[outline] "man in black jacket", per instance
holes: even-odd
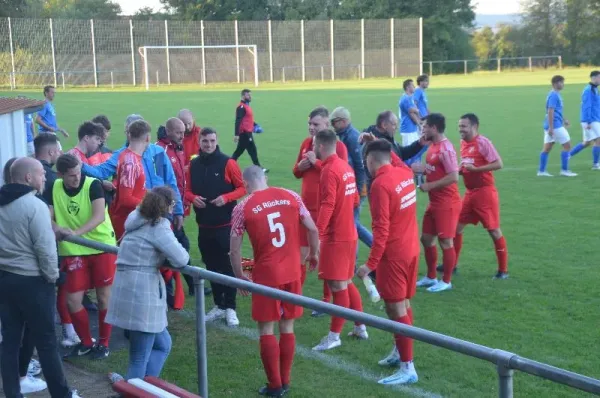
[[[52,134],[40,134],[34,138],[34,144],[35,158],[42,164],[46,174],[45,190],[49,191],[57,178],[57,174],[53,169],[53,167],[61,153],[59,146],[57,137]],[[39,194],[39,198],[43,200],[43,197]]]

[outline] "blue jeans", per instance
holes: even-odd
[[[170,352],[172,343],[170,334],[166,328],[161,333],[149,333],[137,331],[129,331],[129,338],[130,345],[129,350],[129,366],[125,380],[136,378],[142,379],[147,376],[159,377],[163,367]]]
[[[361,241],[367,246],[371,249],[373,242],[373,236],[371,231],[370,231],[360,223],[360,214],[363,203],[367,197],[360,197],[360,205],[354,209],[354,219],[359,239]],[[357,251],[356,255],[358,259],[359,248],[357,244]]]

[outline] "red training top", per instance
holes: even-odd
[[[201,128],[194,124],[194,125],[190,132],[184,135],[183,142],[183,148],[185,160],[184,163],[187,169],[192,158],[200,153],[200,146],[199,142],[200,138],[200,132]]]
[[[481,188],[487,186],[494,186],[495,180],[492,171],[480,172],[473,172],[465,170],[463,166],[466,164],[472,164],[476,167],[481,167],[500,160],[500,156],[491,141],[487,138],[479,134],[471,141],[461,140],[461,170],[460,172],[463,176],[465,187],[470,190]]]
[[[458,171],[457,155],[451,142],[446,137],[441,141],[430,144],[428,151],[427,149],[425,170],[427,177],[427,182],[434,182],[443,178],[448,174]],[[428,192],[431,206],[443,207],[460,202],[460,196],[457,183],[453,183],[440,189],[436,189]]]
[[[184,205],[184,215],[186,216],[190,214],[190,203],[185,201],[184,197],[186,184],[186,167],[185,163],[186,159],[184,152],[184,147],[175,143],[167,137],[166,137],[156,142],[156,144],[164,149],[168,158],[171,162],[176,180],[177,186],[181,196],[182,201]]]

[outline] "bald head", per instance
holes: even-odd
[[[41,163],[36,159],[28,157],[25,157],[15,160],[10,168],[10,174],[12,183],[27,185],[35,189],[41,194],[43,190],[46,179],[45,176],[45,171]]]
[[[167,135],[169,139],[177,144],[182,144],[183,138],[186,128],[183,122],[178,118],[171,118],[167,120],[165,127]]]
[[[266,176],[262,167],[254,165],[246,168],[243,172],[243,178],[246,189],[248,193],[266,189],[268,187],[267,182]]]
[[[190,110],[186,109],[181,109],[178,115],[178,118],[184,123],[185,127],[185,133],[187,134],[191,131],[194,126],[194,122],[195,123],[193,114]]]

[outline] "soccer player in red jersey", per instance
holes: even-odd
[[[384,140],[376,140],[366,147],[366,162],[370,174],[375,176],[370,193],[370,205],[372,217],[373,244],[367,263],[358,269],[357,276],[362,278],[377,269],[376,285],[380,295],[384,301],[387,315],[391,320],[408,325],[413,323],[410,302],[415,293],[420,251],[417,218],[416,192],[413,173],[408,167],[394,167],[391,162],[392,145]],[[411,384],[419,380],[413,364],[413,342],[411,338],[395,334],[395,348],[389,356],[379,363],[386,366],[400,364],[400,369],[394,374],[379,381],[380,384],[388,385],[395,384]]]
[[[301,271],[300,264],[302,260],[309,262],[314,270],[318,258],[319,238],[316,226],[302,200],[296,193],[282,188],[268,187],[264,171],[259,166],[251,166],[243,171],[244,184],[249,195],[235,207],[232,216],[232,224],[230,246],[230,255],[234,273],[238,278],[248,280],[243,274],[241,260],[241,251],[243,235],[247,230],[254,254],[254,265],[252,276],[254,282],[295,294],[302,294]],[[304,308],[260,295],[252,294],[252,317],[258,324],[260,336],[260,350],[262,362],[268,379],[268,384],[259,390],[259,394],[273,397],[281,397],[289,390],[291,370],[295,349],[294,320],[302,316]],[[301,258],[298,239],[302,225],[306,231],[310,249],[308,257]],[[279,325],[280,337],[279,343],[274,334],[274,325],[277,321]]]
[[[100,146],[104,141],[107,133],[103,126],[99,124],[87,121],[79,126],[78,133],[79,142],[74,148],[68,151],[68,153],[74,156],[82,163],[88,164],[87,154],[97,151]]]
[[[454,242],[457,263],[462,246],[464,229],[467,224],[477,225],[480,221],[490,235],[494,243],[498,265],[498,269],[494,279],[506,279],[508,275],[508,256],[506,242],[501,230],[500,225],[499,197],[495,185],[493,171],[501,169],[503,165],[501,158],[491,141],[487,138],[479,134],[479,118],[474,114],[470,113],[461,116],[458,127],[461,138],[461,157],[460,174],[462,174],[466,189]]]
[[[145,181],[145,175],[142,160],[142,155],[150,143],[151,126],[143,120],[137,120],[128,127],[128,134],[129,146],[120,153],[118,159],[116,175],[114,181],[116,188],[116,193],[109,210],[111,219],[117,240],[121,239],[125,230],[124,225],[126,220],[129,215],[141,202],[146,192]]]
[[[456,153],[452,144],[445,136],[445,117],[438,113],[432,113],[424,118],[423,134],[431,143],[426,155],[426,165],[416,164],[410,165],[416,173],[426,173],[426,182],[420,185],[421,191],[428,192],[430,201],[423,218],[421,241],[424,247],[427,266],[427,276],[417,282],[417,287],[428,287],[428,292],[441,292],[452,288],[451,281],[452,272],[456,262],[456,254],[453,244],[461,208],[461,200],[457,184],[459,171]],[[443,279],[438,282],[436,270],[437,260],[436,236],[443,251]]]
[[[324,130],[317,133],[315,137],[314,150],[318,159],[323,160],[319,186],[319,211],[317,223],[321,242],[319,264],[319,278],[327,282],[332,292],[334,304],[362,312],[362,300],[357,288],[352,282],[355,270],[356,251],[358,236],[354,220],[354,208],[359,205],[359,198],[354,171],[347,161],[342,160],[336,153],[337,136],[332,130]],[[340,317],[332,316],[329,334],[312,350],[321,351],[331,349],[341,345],[340,334],[346,321]],[[367,339],[368,335],[364,324],[356,323],[353,330],[349,335],[363,339]]]

